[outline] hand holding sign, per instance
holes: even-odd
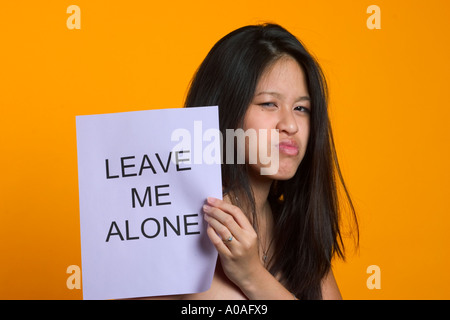
[[[207,202],[203,207],[205,213],[204,218],[208,223],[208,227],[207,232],[209,237],[219,253],[222,265],[227,277],[237,285],[241,287],[243,281],[251,282],[253,274],[258,271],[258,267],[263,267],[259,257],[257,235],[253,227],[241,209],[234,205],[223,200],[208,197]]]
[[[220,163],[198,163],[191,161],[192,149],[185,143],[178,150],[172,138],[173,132],[179,131],[194,132],[194,122],[201,122],[204,128],[218,131],[218,117],[217,106],[206,108],[170,109],[77,117],[77,132],[82,258],[83,294],[85,299],[107,299],[201,292],[209,288],[214,271],[217,253],[207,237],[201,213],[205,197],[212,195],[221,199],[222,192]],[[217,145],[216,151],[220,149],[219,140],[208,143]]]

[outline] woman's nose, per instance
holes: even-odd
[[[280,133],[284,132],[289,135],[291,135],[295,134],[298,130],[298,125],[292,110],[281,110],[280,113],[280,117],[277,126],[277,130],[278,128]]]

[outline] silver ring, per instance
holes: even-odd
[[[230,237],[227,239],[225,239],[229,242],[231,242],[233,240],[233,236],[231,234]]]

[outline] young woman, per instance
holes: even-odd
[[[331,260],[336,255],[343,258],[344,252],[339,223],[338,181],[342,186],[354,217],[354,210],[339,170],[327,109],[327,88],[321,69],[299,40],[281,26],[270,24],[243,27],[223,37],[210,51],[194,77],[185,103],[186,107],[218,105],[220,128],[227,145],[225,129],[278,129],[279,170],[273,175],[261,175],[262,163],[227,164],[223,153],[222,175],[224,192],[224,200],[208,198],[204,206],[204,219],[208,222],[207,234],[220,255],[211,288],[205,292],[180,297],[191,299],[341,299],[340,293],[331,269]],[[267,149],[272,144],[269,138]]]

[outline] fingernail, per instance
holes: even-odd
[[[213,203],[217,200],[215,198],[211,197],[207,197],[207,202],[211,203],[209,204],[215,204]]]
[[[211,208],[210,206],[205,204],[204,206],[203,204],[203,211],[206,212],[210,212]]]

